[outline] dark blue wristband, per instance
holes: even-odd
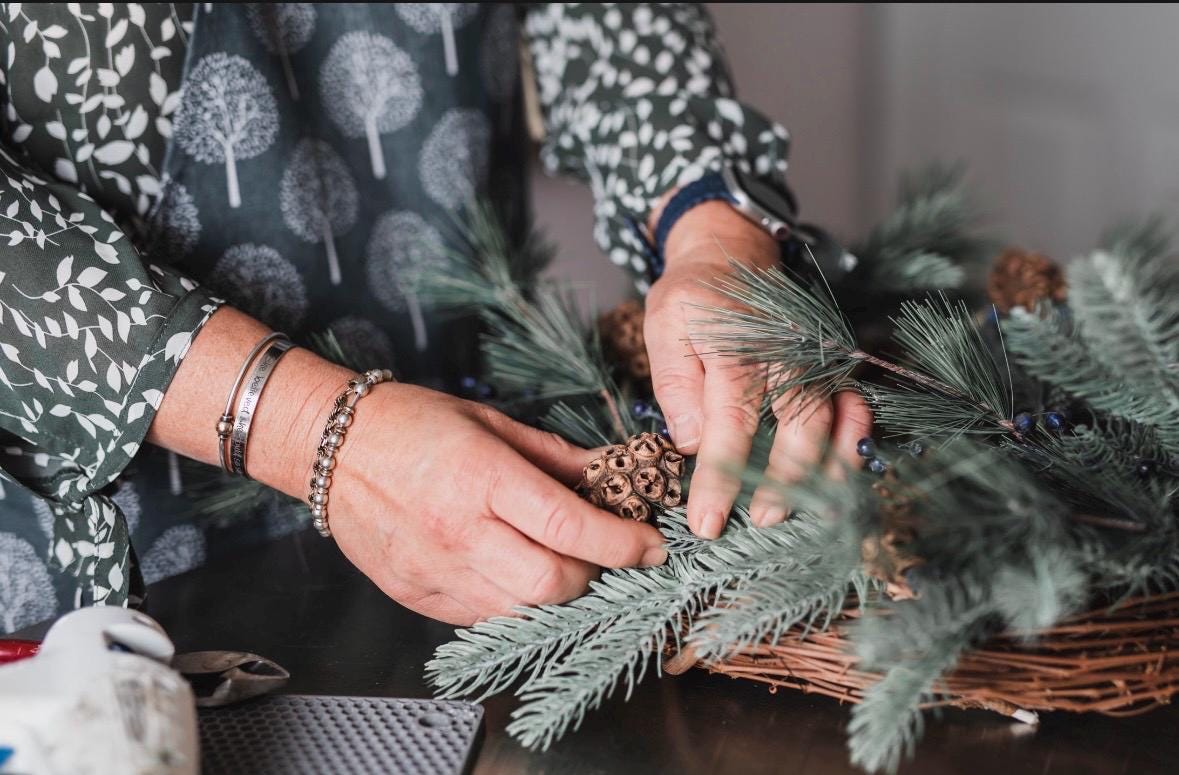
[[[673,227],[684,214],[694,207],[704,202],[717,200],[733,203],[737,202],[731,194],[723,178],[719,173],[711,172],[681,188],[667,203],[658,221],[653,235],[652,258],[652,271],[656,277],[662,274],[665,263],[664,258],[667,239]]]
[[[729,191],[720,173],[709,173],[680,189],[666,205],[656,226],[653,236],[653,243],[647,238],[639,224],[632,218],[627,219],[630,227],[646,250],[646,256],[653,280],[661,276],[665,266],[664,257],[666,240],[673,226],[688,210],[703,202],[718,200],[732,203],[736,201]]]

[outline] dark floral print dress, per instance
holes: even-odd
[[[540,153],[546,168],[586,180],[595,192],[595,237],[611,261],[633,270],[641,288],[648,282],[644,252],[632,228],[662,193],[731,161],[775,184],[784,185],[787,136],[783,128],[736,101],[708,15],[695,4],[222,4],[0,3],[0,402],[0,631],[11,631],[79,604],[127,604],[147,582],[198,566],[210,555],[298,526],[281,508],[219,520],[196,519],[190,470],[167,452],[142,444],[154,413],[195,335],[225,301],[302,341],[330,330],[354,360],[395,368],[400,378],[451,390],[471,366],[474,348],[470,322],[436,318],[414,294],[421,268],[452,235],[463,208],[475,198],[490,198],[517,234],[527,222],[527,139],[520,74],[521,40],[530,57],[547,134]]]

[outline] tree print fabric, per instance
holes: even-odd
[[[265,78],[244,58],[222,53],[214,53],[198,61],[189,74],[174,132],[175,140],[184,151],[200,162],[225,165],[229,207],[241,207],[241,199],[236,160],[253,158],[269,148],[276,136],[278,119],[274,97]]]
[[[421,266],[452,240],[455,219],[473,198],[491,195],[514,234],[521,235],[527,216],[527,157],[518,56],[521,31],[533,55],[548,132],[543,155],[547,167],[589,179],[596,195],[597,236],[614,261],[646,271],[628,220],[643,218],[653,198],[730,158],[769,180],[781,180],[786,132],[734,101],[706,15],[697,6],[440,4],[8,4],[0,4],[0,238],[5,244],[0,273],[0,629],[15,629],[70,605],[134,603],[143,584],[189,569],[247,542],[283,534],[300,524],[289,504],[276,495],[252,512],[195,521],[193,503],[218,488],[219,472],[140,445],[187,347],[223,298],[303,343],[329,331],[349,358],[395,369],[402,379],[454,391],[475,366],[475,321],[437,317],[417,297]]]
[[[280,207],[284,221],[292,231],[306,241],[323,244],[329,269],[329,279],[333,285],[340,285],[341,277],[334,235],[347,233],[356,223],[358,203],[357,189],[348,166],[326,141],[305,138],[296,146],[280,184]]]
[[[380,135],[397,131],[410,122],[418,113],[422,99],[422,88],[417,69],[412,59],[391,40],[383,35],[367,32],[354,32],[341,37],[333,46],[320,72],[320,90],[325,106],[341,131],[348,137],[362,137],[366,139],[370,155],[373,177],[379,180],[386,178],[385,158]]]

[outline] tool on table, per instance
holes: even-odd
[[[216,707],[232,704],[275,691],[285,685],[290,677],[290,673],[270,659],[246,652],[222,651],[202,651],[176,655],[172,660],[172,667],[187,678],[195,693],[197,707]]]

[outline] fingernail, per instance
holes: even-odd
[[[662,565],[666,562],[668,555],[666,548],[663,545],[652,547],[645,552],[641,559],[640,564],[641,567],[654,567]]]
[[[682,414],[671,419],[669,427],[674,444],[678,447],[687,447],[695,444],[699,441],[701,429],[700,422],[697,414]]]
[[[714,511],[706,515],[701,524],[700,536],[707,539],[714,539],[720,536],[725,523],[725,515],[718,511]]]
[[[754,525],[758,527],[765,527],[773,525],[783,521],[786,517],[786,510],[779,507],[767,507],[752,514],[750,518]]]

